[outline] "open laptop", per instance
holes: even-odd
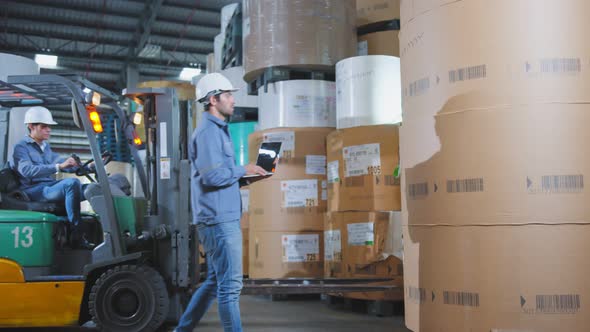
[[[278,158],[282,143],[280,142],[263,142],[260,147],[259,150],[256,164],[266,170],[267,175],[271,175],[275,173],[276,168],[278,164]],[[262,176],[257,174],[252,175],[246,175],[242,177],[244,178],[255,177]]]

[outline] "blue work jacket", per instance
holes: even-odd
[[[55,178],[56,168],[56,164],[62,163],[65,159],[61,157],[56,153],[52,151],[49,143],[43,142],[44,146],[44,150],[30,137],[28,136],[15,145],[13,153],[13,168],[17,171],[21,185],[20,188],[24,190],[42,184],[44,186],[51,185],[57,182]]]
[[[189,156],[191,163],[191,203],[194,223],[201,223],[209,225],[225,222],[239,220],[241,216],[241,198],[239,188],[239,179],[246,174],[245,167],[236,165],[233,144],[229,133],[228,124],[224,121],[204,111],[201,123],[192,135],[189,147]]]

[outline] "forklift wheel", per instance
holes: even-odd
[[[149,266],[122,265],[110,269],[103,273],[95,283],[90,292],[88,306],[93,320],[100,330],[117,332],[154,331],[164,322],[169,310],[169,298],[164,280],[158,272]]]

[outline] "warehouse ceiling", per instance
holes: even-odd
[[[78,73],[91,81],[116,92],[127,86],[127,79],[134,81],[177,79],[182,68],[200,66],[204,71],[207,54],[213,52],[213,39],[220,31],[220,12],[222,7],[237,0],[26,0],[0,0],[0,53],[18,54],[31,58],[40,53],[58,56],[58,69],[42,69],[42,73]]]

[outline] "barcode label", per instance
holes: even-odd
[[[412,199],[429,196],[428,195],[428,184],[429,183],[426,182],[422,183],[408,184],[408,196]]]
[[[447,180],[447,193],[457,193],[478,192],[484,192],[484,182],[483,178],[473,178],[469,179]]]
[[[287,208],[300,207],[312,207],[318,205],[318,180],[311,179],[309,180],[291,180],[281,181],[281,190],[283,193],[283,207]]]
[[[479,307],[479,293],[460,292],[448,291],[443,291],[443,300],[444,304],[475,307]]]
[[[581,307],[580,295],[576,294],[568,294],[564,295],[536,295],[536,308],[537,312],[546,313],[570,313],[578,311]]]
[[[363,187],[365,182],[364,179],[364,177],[347,177],[346,179],[345,177],[344,185],[347,187]]]
[[[471,80],[485,78],[487,75],[486,68],[486,64],[483,65],[467,67],[449,71],[449,83],[453,83],[461,81]]]
[[[429,77],[426,77],[413,82],[409,84],[408,88],[408,92],[410,97],[421,95],[425,93],[429,90],[430,86],[430,81]]]
[[[385,175],[385,179],[384,177],[386,187],[387,186],[399,186],[400,184],[400,178],[396,177],[393,175]]]
[[[344,163],[344,173],[345,177],[350,177],[371,174],[379,174],[381,170],[380,147],[380,143],[371,143],[373,144],[368,144],[344,147],[342,151]]]
[[[551,58],[549,59],[542,59],[540,63],[541,73],[564,73],[581,72],[581,60],[578,58]]]
[[[584,187],[584,182],[583,175],[554,175],[550,176],[542,176],[541,181],[542,187],[542,191],[547,192],[557,193],[564,192],[581,192]]]
[[[299,235],[282,235],[283,262],[300,262],[319,261],[319,235],[315,234],[303,234]]]
[[[408,289],[408,296],[409,298],[418,302],[421,303],[426,301],[426,291],[424,288],[410,287]]]

